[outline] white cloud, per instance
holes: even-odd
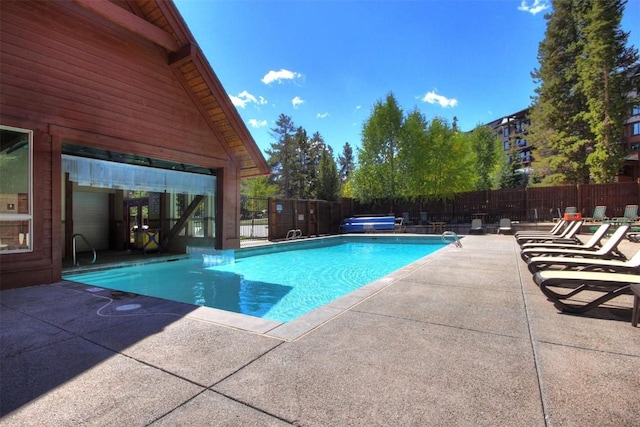
[[[267,126],[267,121],[265,120],[249,119],[248,124],[253,128],[259,128]]]
[[[275,81],[281,84],[283,80],[292,80],[301,78],[302,74],[284,69],[280,69],[282,70],[276,71],[271,70],[260,80],[266,84],[270,84]]]
[[[445,108],[450,107],[455,107],[459,101],[453,98],[448,98],[444,96],[438,94],[434,91],[430,91],[424,95],[421,99],[424,103],[425,102],[432,104],[436,104],[436,103]]]
[[[325,118],[329,116],[329,113],[325,112],[326,113],[317,113],[316,118]]]
[[[234,106],[244,109],[247,103],[255,103],[261,105],[267,104],[267,100],[264,97],[260,96],[257,98],[246,90],[238,94],[237,96],[229,95],[232,102]]]
[[[534,0],[532,4],[530,5],[527,4],[527,0],[522,0],[518,10],[531,13],[533,15],[534,15],[547,9],[550,7],[545,0]]]
[[[302,100],[299,96],[297,96],[293,98],[291,102],[292,102],[293,107],[297,109],[297,107],[305,102],[306,101]]]

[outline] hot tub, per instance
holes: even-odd
[[[394,231],[396,224],[396,218],[393,216],[369,216],[365,217],[355,217],[345,218],[340,225],[340,231],[343,233],[350,233],[372,231]]]

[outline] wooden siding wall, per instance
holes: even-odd
[[[75,8],[73,2],[2,2],[1,16],[2,32],[2,114],[22,118],[27,110],[30,118],[62,127],[111,137],[91,143],[102,148],[122,151],[157,158],[215,168],[226,166],[230,158],[169,66],[167,54],[151,43],[134,36],[125,30],[100,20],[88,20],[86,11]]]
[[[51,182],[60,182],[60,146],[64,142],[216,169],[224,186],[217,217],[223,224],[216,235],[222,247],[239,247],[238,225],[239,211],[238,181],[239,167],[220,142],[168,63],[167,51],[67,1],[1,1],[0,6],[0,61],[2,68],[0,79],[0,123],[8,125],[40,130],[35,142],[34,251],[30,254],[3,254],[0,263],[0,288],[31,284],[50,283],[61,278],[61,247],[60,188]],[[58,141],[52,149],[51,140]]]
[[[59,278],[61,270],[60,241],[59,237],[54,235],[53,228],[54,220],[60,218],[60,204],[54,202],[54,195],[60,196],[59,190],[60,186],[59,169],[52,165],[52,141],[46,131],[46,127],[37,127],[28,122],[12,120],[5,124],[17,127],[26,127],[34,130],[33,141],[33,186],[34,190],[32,215],[33,214],[32,252],[3,254],[0,263],[0,289],[24,286],[36,283],[49,283]]]

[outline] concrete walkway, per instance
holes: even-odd
[[[562,314],[540,292],[520,258],[512,235],[465,236],[462,250],[451,245],[383,281],[357,302],[336,304],[319,321],[317,316],[294,333],[273,333],[269,322],[257,326],[243,316],[221,322],[216,311],[145,297],[103,295],[103,291],[69,282],[0,292],[0,425],[23,426],[176,426],[538,426],[638,426],[640,419],[640,329],[630,326],[632,297],[617,297],[606,306],[581,316]],[[640,245],[625,241],[621,248],[628,256],[640,249]]]

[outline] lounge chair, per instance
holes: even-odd
[[[554,225],[551,230],[547,231],[537,230],[524,230],[518,231],[514,234],[516,238],[520,236],[532,235],[536,236],[543,235],[559,235],[563,230],[569,221],[561,220]]]
[[[639,219],[638,214],[638,205],[626,205],[625,208],[624,212],[622,217],[616,217],[609,219],[612,221],[623,221],[634,222],[638,220]]]
[[[606,219],[607,219],[606,215],[606,211],[607,207],[605,206],[600,205],[595,207],[592,216],[590,217],[583,218],[587,223],[594,222],[601,222]]]
[[[640,250],[638,250],[634,256],[627,261],[590,258],[583,258],[559,256],[543,256],[531,258],[528,263],[528,269],[533,274],[539,271],[548,270],[558,266],[561,270],[601,271],[608,272],[631,273],[640,274]]]
[[[498,231],[497,229],[498,234],[499,234],[503,232],[508,233],[512,233],[511,219],[507,218],[501,218],[499,222]]]
[[[534,247],[543,248],[556,248],[579,249],[598,249],[601,245],[601,241],[607,233],[612,224],[606,223],[602,223],[597,229],[586,243],[582,244],[581,242],[571,241],[560,241],[564,239],[556,239],[555,241],[545,242],[532,242],[521,245],[521,250]]]
[[[564,214],[573,213],[577,213],[577,207],[571,206],[570,207],[566,207],[564,211]],[[563,219],[564,217],[559,208],[557,210],[558,216],[557,218],[553,218],[553,221],[558,221]]]
[[[421,212],[420,211],[419,216],[420,225],[428,225],[428,216],[427,212]]]
[[[408,212],[404,212],[402,213],[403,225],[413,225],[413,223],[410,218],[410,213]]]
[[[584,221],[579,220],[577,221],[568,221],[568,225],[564,228],[562,232],[556,235],[528,235],[518,236],[516,239],[518,244],[521,246],[526,243],[533,242],[549,242],[558,239],[562,239],[566,241],[572,240],[577,242],[581,242],[576,237]]]
[[[522,259],[527,262],[532,258],[538,256],[561,256],[589,258],[612,259],[626,260],[626,256],[621,252],[617,250],[617,247],[624,237],[629,227],[628,225],[621,225],[605,243],[600,249],[576,249],[535,247],[522,250],[521,255]]]
[[[534,274],[533,279],[539,286],[542,292],[563,311],[574,313],[583,313],[596,307],[620,295],[630,293],[630,284],[640,284],[640,276],[636,273],[616,273],[600,272],[543,270]],[[596,291],[604,294],[588,302],[572,304],[564,301],[584,291]],[[553,287],[570,288],[570,292],[564,294],[549,289]]]
[[[484,227],[482,221],[483,220],[478,218],[476,219],[472,219],[469,232],[471,234],[476,233],[480,234],[484,234]]]

